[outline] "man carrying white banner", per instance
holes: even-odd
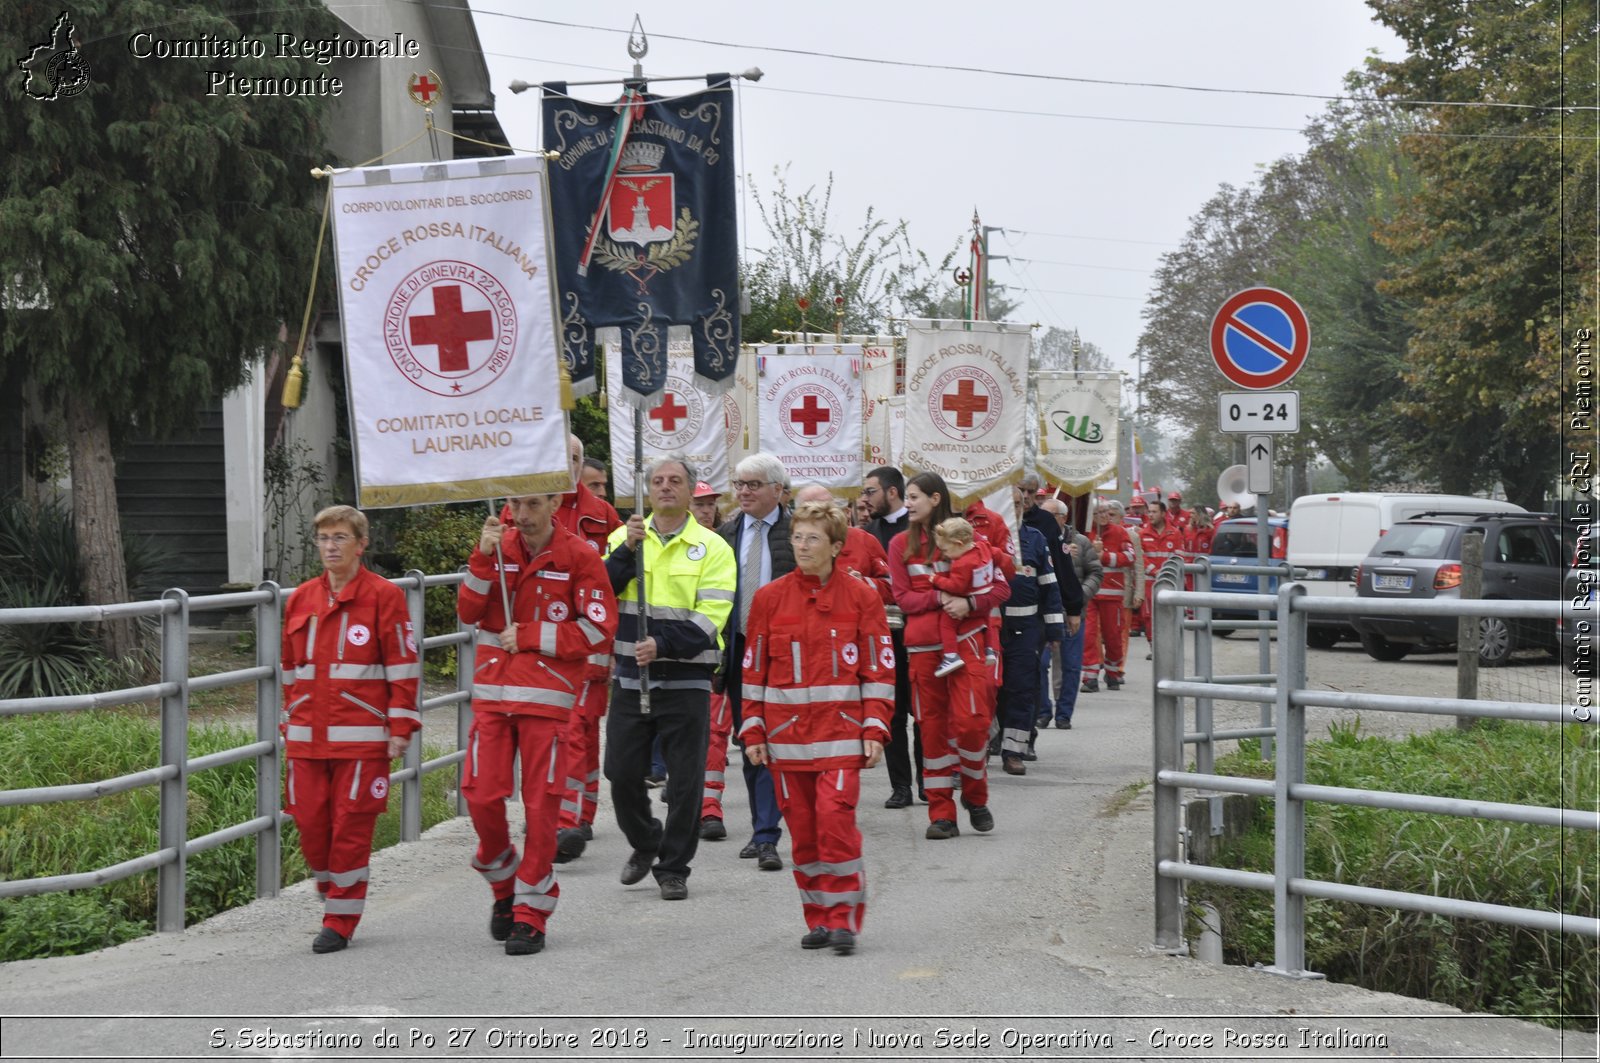
[[[959,508],[1021,477],[1025,442],[1026,390],[1031,336],[1027,327],[979,321],[934,323],[935,327],[913,327],[908,330],[904,466],[914,472],[934,472],[944,479]]]
[[[644,412],[643,442],[646,455],[681,454],[692,462],[703,480],[723,492],[729,492],[727,431],[728,405],[737,406],[730,396],[707,393],[695,383],[692,347],[674,344],[669,349],[666,385],[658,401]],[[626,412],[610,416],[611,454],[631,457],[616,461],[612,471],[616,498],[627,498],[635,493],[631,456],[634,452],[634,420],[630,403],[640,398],[623,388],[618,350],[608,346],[606,353],[607,388]]]
[[[1116,476],[1121,385],[1121,374],[1101,372],[1044,371],[1036,375],[1040,424],[1040,447],[1036,465],[1041,475],[1070,494],[1082,494]]]
[[[546,177],[543,158],[522,156],[349,170],[333,175],[334,233],[359,506],[382,507],[562,492],[572,487],[565,457],[567,429],[559,398],[559,363],[546,236]]]
[[[758,391],[759,401],[760,449],[779,459],[793,481],[820,484],[839,497],[852,498],[859,493],[862,480],[861,355],[859,346],[824,347],[785,345],[779,355],[771,347],[758,350],[762,357]]]

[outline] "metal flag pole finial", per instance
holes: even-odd
[[[643,27],[641,16],[636,13],[633,25],[630,30],[627,45],[627,52],[634,61],[633,78],[643,79],[642,60],[648,53],[649,48],[648,39]]]

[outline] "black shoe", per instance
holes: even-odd
[[[1019,759],[1025,762],[1033,762],[1037,761],[1037,754],[1031,748],[1017,755]]]
[[[1106,677],[1106,686],[1107,690],[1114,691],[1122,689],[1124,683],[1121,678]]]
[[[829,935],[828,944],[832,947],[836,954],[847,955],[854,951],[856,944],[856,935],[848,929],[839,928],[832,931]]]
[[[951,820],[940,819],[930,823],[925,833],[926,838],[932,840],[943,840],[953,838],[959,835],[959,829],[957,824]]]
[[[1146,660],[1152,660],[1152,655],[1151,653],[1147,653],[1145,657]]]
[[[738,855],[740,859],[754,859],[758,857],[759,853],[758,843],[753,840],[745,845],[740,851]]]
[[[594,838],[593,824],[587,823],[581,825],[579,829],[585,841],[592,841]]]
[[[1061,719],[1056,722],[1056,728],[1061,729],[1068,730],[1072,729],[1072,723],[1070,719]]]
[[[621,884],[631,885],[640,881],[649,873],[656,855],[654,851],[634,850],[624,865],[620,877]]]
[[[701,839],[711,841],[719,841],[727,838],[727,832],[722,819],[714,816],[707,816],[702,818],[699,829],[699,835]]]
[[[986,757],[993,757],[1002,753],[1000,736],[997,734],[994,738],[990,740],[986,753]]]
[[[1095,678],[1089,678],[1084,680],[1081,687],[1081,691],[1085,693],[1094,693],[1099,692],[1100,688],[1099,681]]]
[[[909,807],[912,802],[911,793],[909,787],[899,786],[893,788],[890,797],[884,802],[884,807],[890,809],[900,809]]]
[[[530,923],[515,923],[511,929],[509,937],[506,939],[504,949],[506,955],[531,955],[542,951],[545,945],[545,934],[534,929]]]
[[[1052,718],[1047,714],[1037,716],[1035,723],[1036,727],[1041,730],[1046,729],[1050,726]]]
[[[349,939],[328,927],[324,926],[319,932],[312,944],[312,951],[317,954],[323,954],[341,951],[347,947]]]
[[[489,932],[492,939],[496,941],[506,941],[511,933],[513,922],[513,900],[510,896],[493,902],[489,923]]]
[[[781,871],[785,864],[774,843],[762,843],[758,845],[757,866],[761,871]]]
[[[981,805],[968,808],[970,822],[973,829],[981,833],[992,831],[995,825],[993,814],[986,806]]]
[[[801,948],[809,950],[821,949],[828,945],[831,933],[828,928],[821,926],[810,929],[801,939]]]
[[[581,856],[587,845],[580,828],[567,828],[558,830],[556,852],[554,863],[566,863]]]
[[[667,778],[663,775],[650,774],[646,776],[644,781],[647,788],[652,789],[663,787]]]
[[[687,898],[688,892],[686,881],[682,876],[674,875],[663,875],[657,880],[662,900],[682,900]]]

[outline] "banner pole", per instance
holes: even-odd
[[[643,447],[644,415],[642,401],[635,401],[633,405],[635,513],[645,520],[644,497]],[[648,635],[648,606],[646,592],[646,576],[645,551],[648,539],[648,527],[645,528],[645,537],[640,543],[636,558],[636,572],[635,576],[638,600],[639,629],[636,641],[643,641]],[[640,696],[639,700],[641,716],[650,714],[649,677],[648,665],[641,665],[639,669],[640,677]]]
[[[503,552],[500,544],[497,540],[496,547],[496,565],[499,584],[501,592],[505,618],[507,624],[513,623],[511,604],[503,560]],[[495,507],[495,499],[491,497],[488,501],[491,518],[499,517]]]

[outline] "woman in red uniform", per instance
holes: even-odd
[[[893,596],[905,615],[904,636],[912,689],[913,712],[922,729],[923,783],[928,794],[930,823],[925,837],[940,840],[958,836],[954,795],[956,766],[962,775],[962,801],[975,831],[992,831],[995,819],[987,806],[986,758],[994,675],[984,667],[989,613],[1010,597],[1009,583],[996,578],[983,593],[962,597],[939,591],[930,580],[934,573],[950,570],[933,540],[932,529],[953,515],[945,482],[935,473],[921,473],[907,482],[904,499],[908,512],[908,529],[893,538],[888,548]],[[944,677],[936,676],[940,654],[939,615],[941,611],[958,622],[958,650],[966,666]]]
[[[847,521],[843,510],[831,505],[809,501],[796,508],[790,529],[797,569],[756,591],[744,639],[742,737],[751,762],[769,765],[776,785],[779,807],[790,833],[794,871],[808,932],[800,940],[804,949],[832,948],[841,955],[853,951],[864,914],[865,883],[861,834],[855,822],[862,767],[874,767],[880,759],[893,712],[895,660],[884,608],[871,584],[834,565],[846,539]]]

